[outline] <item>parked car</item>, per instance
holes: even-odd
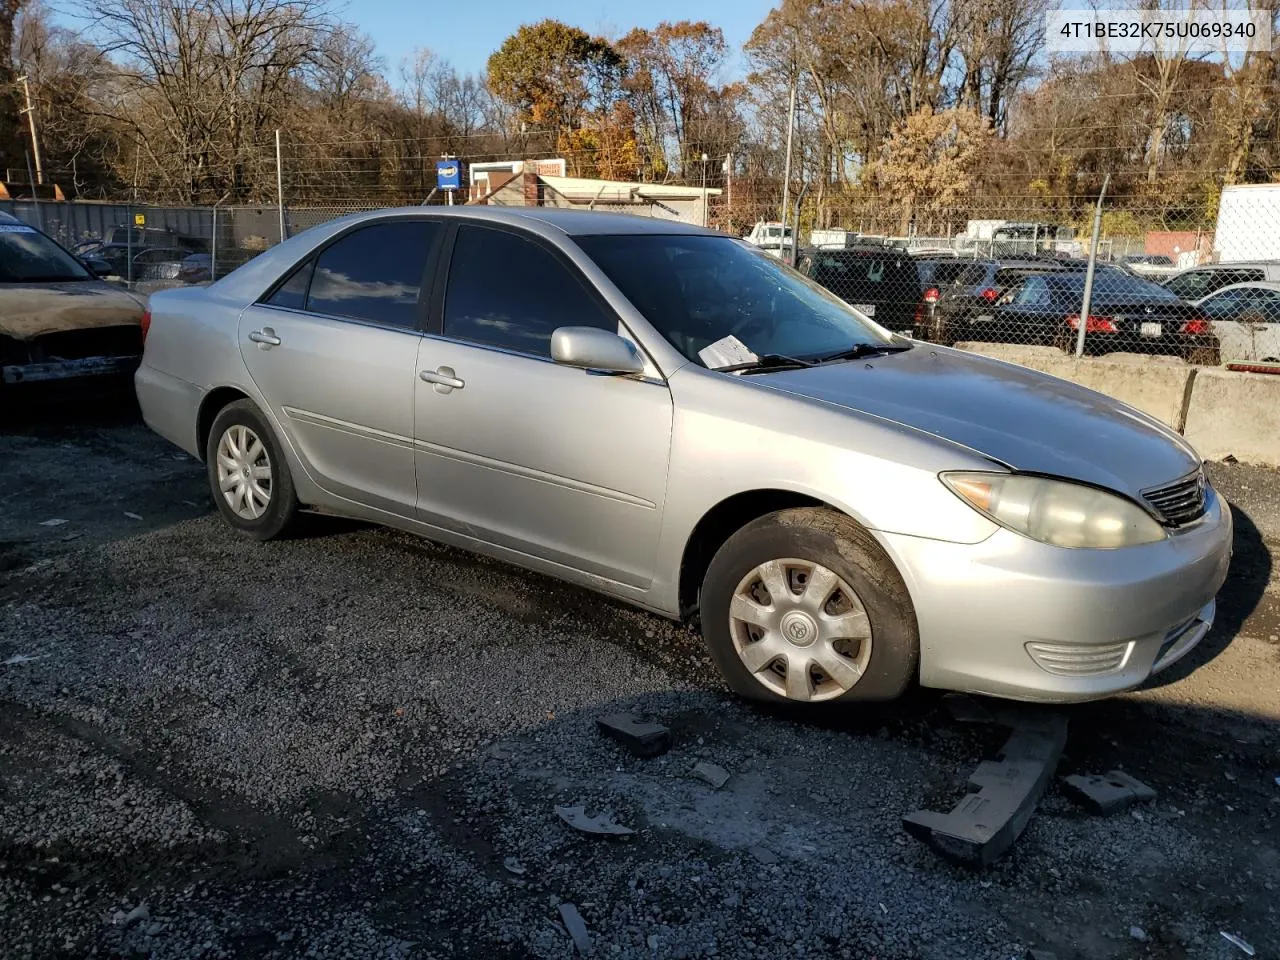
[[[1232,285],[1221,289],[1194,304],[1210,321],[1221,346],[1222,357],[1227,361],[1246,360],[1251,361],[1280,362],[1280,282],[1254,282]]]
[[[9,215],[0,212],[0,401],[17,384],[112,374],[130,374],[137,367],[142,350],[143,303],[126,292],[95,277],[84,264],[47,235]]]
[[[1120,257],[1119,264],[1121,268],[1137,276],[1159,282],[1170,277],[1179,272],[1179,268],[1168,255],[1142,254],[1130,254]]]
[[[935,308],[936,324],[935,335],[919,337],[950,345],[966,341],[988,341],[998,332],[989,324],[993,316],[992,307],[1004,292],[1030,275],[1071,271],[1084,271],[1088,261],[1054,258],[1026,258],[983,261],[981,275],[970,275],[965,283],[953,285],[943,290]],[[1118,269],[1099,263],[1095,268],[1095,278],[1119,274]]]
[[[1089,316],[1085,328],[1085,350],[1090,354],[1122,352],[1175,355],[1193,363],[1215,365],[1219,362],[1218,345],[1207,317],[1158,285],[1117,271],[1102,282],[1095,280]],[[993,307],[988,319],[977,318],[974,324],[985,323],[990,331],[986,339],[1025,344],[1056,345],[1069,352],[1074,351],[1077,340],[1085,279],[1083,270],[1029,275],[1016,286],[1003,294]]]
[[[211,255],[206,253],[197,253],[185,257],[180,263],[176,278],[184,283],[202,283],[209,282],[212,278],[213,261]]]
[[[561,578],[672,618],[697,616],[710,651],[733,690],[763,700],[805,702],[894,698],[911,683],[1029,699],[1080,700],[1134,687],[1183,657],[1209,630],[1232,547],[1231,513],[1206,482],[1199,457],[1174,431],[1122,404],[1020,366],[895,336],[785,265],[729,237],[673,221],[554,209],[417,208],[352,215],[300,233],[211,285],[157,292],[136,389],[148,425],[205,462],[215,502],[228,525],[258,540],[281,536],[307,507],[386,524]]]
[[[914,255],[904,250],[875,245],[835,250],[819,249],[803,251],[797,266],[801,272],[889,330],[920,339],[934,339],[937,332],[937,306],[945,291],[953,287],[966,287],[984,274],[986,262],[952,256]]]
[[[969,340],[981,341],[991,339],[991,308],[1003,294],[1029,276],[1042,274],[1075,272],[1083,275],[1088,265],[1087,260],[1056,257],[1026,257],[986,262],[986,272],[973,286],[956,288],[945,293],[938,304],[940,342],[949,344]],[[1095,284],[1110,282],[1108,278],[1125,275],[1120,269],[1109,264],[1097,263],[1095,267]]]
[[[100,244],[85,251],[81,254],[110,264],[110,275],[124,280],[141,281],[169,280],[177,278],[184,260],[192,254],[182,247],[138,247],[125,244]],[[132,269],[130,269],[130,257],[132,257]]]
[[[1256,261],[1206,264],[1179,272],[1163,283],[1164,287],[1188,303],[1202,299],[1218,289],[1234,284],[1258,282],[1280,282],[1280,261]]]

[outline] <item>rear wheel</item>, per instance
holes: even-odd
[[[803,703],[889,699],[900,695],[916,675],[920,645],[914,611],[900,574],[874,538],[849,518],[826,508],[801,508],[777,512],[756,520],[730,537],[713,558],[704,580],[700,603],[703,633],[712,656],[729,686],[740,695],[762,701]]]
[[[283,535],[297,519],[298,505],[291,475],[278,443],[266,419],[250,400],[241,400],[227,405],[215,418],[206,446],[207,472],[213,496],[220,513],[231,526],[259,540],[269,540]]]

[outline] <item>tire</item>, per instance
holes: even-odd
[[[875,539],[853,520],[828,508],[795,508],[763,516],[734,533],[714,555],[704,579],[700,599],[700,618],[705,642],[727,684],[737,695],[774,704],[887,700],[901,695],[918,674],[919,638],[914,609],[901,575]],[[779,603],[774,590],[791,593]]]
[[[235,529],[258,540],[264,541],[282,537],[296,523],[299,506],[290,472],[280,446],[267,420],[251,400],[239,400],[224,407],[214,420],[206,446],[207,474],[213,499],[224,520]],[[241,483],[224,493],[222,486],[223,471],[229,466],[228,458],[220,455],[220,446],[222,454],[231,453],[230,461],[243,470],[248,466],[253,472],[239,477]],[[254,456],[255,438],[261,450]],[[253,456],[251,465],[244,455]],[[232,507],[233,498],[239,505]],[[234,473],[227,479],[236,479]]]

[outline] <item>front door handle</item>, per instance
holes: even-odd
[[[425,382],[433,384],[436,392],[445,395],[455,389],[462,389],[465,385],[465,381],[457,377],[452,367],[442,366],[435,371],[426,370],[420,371],[419,377]]]
[[[261,330],[251,331],[248,336],[249,340],[265,347],[282,345],[279,337],[275,336],[274,330],[268,327]]]

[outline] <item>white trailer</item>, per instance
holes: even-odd
[[[1256,260],[1280,260],[1280,183],[1225,186],[1221,194],[1214,240],[1215,259],[1220,262],[1234,262]]]

